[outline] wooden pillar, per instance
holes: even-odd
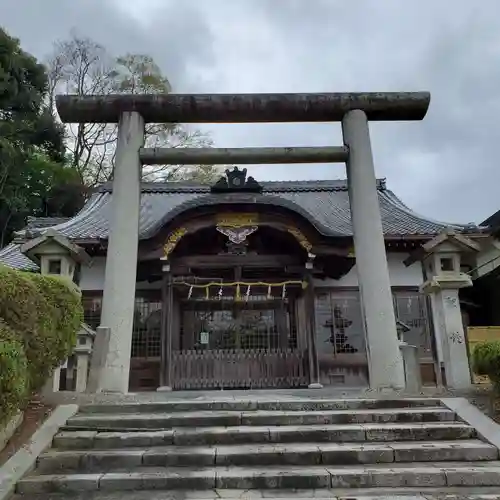
[[[279,347],[282,349],[287,349],[289,346],[289,333],[286,314],[285,308],[285,304],[283,303],[275,308],[276,322],[277,327],[279,336]]]
[[[180,301],[175,297],[175,293],[173,293],[173,299],[172,322],[172,352],[180,350],[180,346],[181,338],[180,340],[181,320],[182,322],[181,313],[181,308]]]
[[[305,291],[305,304],[308,336],[307,340],[309,364],[310,380],[309,388],[313,389],[322,388],[322,384],[320,383],[318,358],[316,336],[315,309],[315,299],[314,284],[311,271],[307,269],[305,277],[307,283],[307,287]]]
[[[172,391],[172,355],[173,313],[173,291],[172,278],[169,265],[165,264],[163,269],[164,271],[162,285],[162,310],[161,333],[161,350],[160,373],[160,386],[157,391]]]

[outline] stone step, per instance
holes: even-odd
[[[444,407],[418,407],[414,408],[365,409],[349,410],[343,409],[316,411],[305,410],[289,411],[278,410],[266,411],[259,410],[247,412],[229,411],[208,411],[200,412],[166,413],[92,414],[79,414],[69,419],[65,428],[70,429],[84,428],[89,429],[98,428],[110,430],[127,428],[132,429],[166,429],[174,427],[227,426],[236,426],[269,425],[273,426],[290,425],[342,424],[357,423],[386,422],[420,422],[451,421],[456,420],[456,413]]]
[[[441,399],[431,398],[366,399],[321,399],[301,398],[272,400],[266,399],[257,400],[243,399],[218,399],[214,395],[214,400],[175,400],[156,402],[127,402],[119,404],[92,404],[80,406],[79,414],[104,413],[120,414],[131,413],[164,413],[194,411],[251,411],[260,410],[269,411],[278,410],[287,411],[308,410],[313,411],[335,409],[386,409],[391,408],[434,407],[443,406]]]
[[[479,487],[481,488],[421,488],[417,490],[413,488],[374,489],[370,488],[361,490],[345,489],[337,490],[322,489],[316,490],[249,490],[245,492],[238,490],[171,490],[167,492],[163,491],[127,491],[117,492],[99,491],[60,493],[51,493],[23,495],[15,495],[9,500],[151,500],[218,500],[222,498],[226,500],[254,500],[263,498],[267,500],[306,499],[312,499],[321,498],[331,500],[478,500],[500,500],[500,495],[497,488]]]
[[[135,469],[131,472],[116,472],[57,475],[35,475],[22,478],[17,485],[17,493],[23,494],[40,493],[56,491],[75,492],[100,490],[104,491],[173,490],[204,490],[216,488],[227,489],[281,489],[348,488],[387,488],[410,487],[496,486],[500,488],[500,462],[484,462],[472,464],[452,462],[413,466],[409,464],[371,465],[367,468],[363,466],[323,466],[299,467],[287,466],[283,467],[269,466],[264,468],[242,467],[219,467],[190,469],[185,467],[143,467]]]
[[[61,449],[72,449],[146,447],[172,444],[186,446],[228,444],[313,442],[334,442],[427,441],[473,439],[477,437],[477,431],[472,427],[460,422],[444,422],[416,423],[394,423],[386,424],[380,423],[341,425],[267,426],[211,427],[189,428],[181,428],[159,431],[109,432],[87,431],[64,431],[57,434],[53,441],[54,447]]]
[[[45,474],[57,474],[69,471],[101,472],[124,468],[129,469],[144,466],[189,466],[193,467],[214,466],[312,465],[334,465],[414,462],[467,461],[494,461],[498,459],[498,451],[496,447],[478,440],[463,441],[371,443],[312,443],[280,445],[270,444],[205,447],[184,447],[168,446],[145,449],[99,450],[76,450],[64,451],[50,450],[39,457],[37,466],[38,472]]]
[[[246,491],[236,490],[194,490],[144,491],[122,491],[118,492],[100,491],[94,491],[59,493],[51,493],[20,495],[14,495],[10,500],[222,500],[255,500],[259,499],[274,500],[300,499],[305,500],[321,499],[336,500],[474,500],[500,500],[500,494],[497,487],[451,488],[396,488],[384,489],[376,488],[350,489],[268,490],[250,490]]]

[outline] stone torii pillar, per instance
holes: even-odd
[[[370,386],[380,389],[389,388],[400,389],[405,387],[405,378],[404,365],[399,343],[381,218],[367,116],[364,111],[354,110],[346,113],[342,121],[342,128],[345,145],[349,148],[349,156],[347,162],[347,173],[352,225],[353,229],[356,264],[361,302],[365,323],[365,331],[370,382]]]
[[[368,127],[368,120],[382,121],[423,120],[431,100],[428,92],[394,92],[387,93],[264,94],[189,94],[89,96],[67,95],[56,97],[58,113],[64,123],[119,123],[119,138],[114,180],[111,224],[106,269],[102,325],[111,329],[110,346],[100,386],[101,390],[127,392],[131,345],[136,273],[141,164],[236,164],[346,162],[349,188],[357,266],[369,363],[370,385],[373,389],[398,388],[404,387],[404,370],[396,327]],[[334,122],[342,122],[345,147],[302,148],[178,149],[143,149],[144,123],[257,123],[280,122]]]
[[[139,220],[142,166],[139,157],[139,149],[144,145],[144,120],[138,112],[123,112],[119,120],[118,127],[118,139],[115,163],[113,174],[113,193],[105,274],[101,320],[100,326],[110,328],[109,341],[105,364],[99,378],[97,391],[128,393],[130,362],[135,300],[137,262],[138,254]]]

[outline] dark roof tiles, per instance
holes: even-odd
[[[16,269],[20,269],[28,271],[35,271],[39,269],[38,265],[36,264],[23,254],[21,253],[19,244],[12,243],[0,250],[0,265],[4,265]]]
[[[278,206],[296,211],[311,222],[319,232],[327,236],[352,236],[352,231],[347,184],[345,180],[326,180],[324,181],[284,181],[262,182],[263,193],[251,195],[256,203]],[[188,209],[206,204],[213,205],[226,200],[224,194],[210,194],[210,187],[191,182],[177,183],[143,183],[142,188],[140,215],[140,239],[146,239],[150,237],[177,214]],[[481,227],[470,225],[449,224],[433,220],[417,214],[403,204],[385,185],[385,180],[378,180],[377,185],[384,232],[386,236],[400,237],[416,235],[433,236],[449,226],[457,231],[470,233],[483,231]],[[107,239],[109,232],[110,209],[112,196],[112,184],[106,184],[95,192],[82,210],[74,217],[56,224],[53,228],[65,236],[78,241],[87,241]],[[8,247],[0,252],[0,263],[12,258],[12,252]],[[41,224],[38,228],[43,232],[47,225]]]
[[[287,181],[263,182],[263,194],[254,196],[255,202],[281,206],[296,211],[305,217],[325,236],[352,236],[349,201],[346,180],[334,180],[332,181]],[[180,183],[143,183],[142,190],[140,216],[140,239],[146,239],[150,237],[175,215],[186,209],[206,204],[213,205],[225,201],[224,195],[210,193],[209,186],[186,182]],[[420,216],[409,209],[390,191],[385,188],[385,181],[378,180],[378,188],[380,207],[385,234],[394,236],[417,235],[433,235],[450,226],[460,231],[469,231],[470,226],[443,223]],[[90,240],[107,239],[109,232],[110,204],[112,197],[111,185],[107,184],[100,188],[77,216],[53,227],[65,236],[79,240]]]

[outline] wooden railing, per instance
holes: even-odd
[[[307,361],[307,352],[289,349],[243,350],[229,350],[215,350],[197,351],[193,350],[175,351],[173,355],[173,389],[233,388],[284,388],[304,386],[308,384]]]
[[[500,340],[500,326],[487,326],[483,327],[468,327],[467,332],[469,351],[471,354],[476,344],[489,340]],[[474,383],[479,384],[485,384],[489,383],[488,377],[480,376],[473,374],[473,379]]]

